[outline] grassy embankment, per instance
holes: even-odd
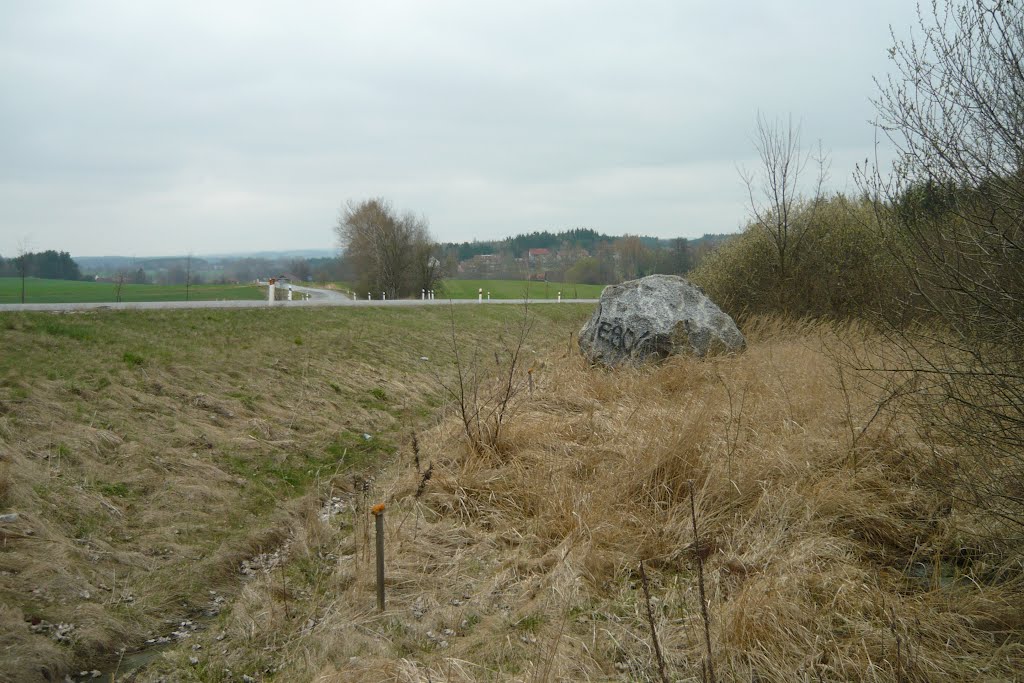
[[[850,372],[849,354],[888,353],[886,342],[855,327],[766,322],[747,325],[748,349],[741,355],[700,360],[678,357],[658,367],[605,371],[587,367],[577,354],[551,353],[543,367],[534,368],[534,391],[520,393],[496,449],[480,453],[467,447],[462,424],[454,417],[420,433],[417,452],[406,441],[367,494],[335,490],[330,514],[293,517],[282,564],[259,572],[212,629],[165,656],[142,680],[229,681],[243,674],[257,679],[285,681],[446,681],[660,680],[637,564],[646,561],[654,623],[670,680],[707,681],[705,623],[716,680],[803,681],[1016,680],[1024,668],[1024,591],[1017,548],[979,536],[973,514],[927,486],[941,477],[908,416],[876,411],[877,390],[865,376]],[[386,502],[388,609],[376,613],[369,504]],[[700,608],[700,575],[707,595],[707,623]]]
[[[70,667],[85,668],[118,648],[169,635],[183,619],[215,609],[239,589],[241,561],[279,548],[297,521],[315,517],[320,501],[333,490],[349,490],[402,443],[411,428],[428,422],[444,404],[435,376],[449,373],[449,309],[441,306],[429,309],[341,309],[0,314],[0,513],[17,513],[17,521],[0,523],[0,681],[61,680]],[[465,342],[490,358],[512,309],[457,307],[452,314]],[[570,305],[538,307],[539,323],[530,353],[563,347],[569,331],[577,329],[588,310]],[[303,573],[313,565],[290,564],[287,571]]]
[[[112,302],[116,300],[116,286],[111,283],[27,278],[25,303],[57,303]],[[250,285],[205,285],[191,285],[188,289],[188,299],[195,300],[258,300],[266,297],[266,290]],[[121,300],[125,302],[170,301],[186,301],[186,288],[183,284],[174,286],[123,284],[121,290]],[[21,291],[22,283],[20,278],[0,278],[0,304],[21,303]]]
[[[0,437],[5,450],[2,509],[22,512],[22,521],[6,526],[0,578],[5,666],[13,680],[41,680],[38,661],[56,669],[72,657],[177,628],[161,621],[226,603],[211,623],[162,654],[137,680],[229,681],[474,680],[660,680],[637,567],[647,562],[655,625],[671,680],[701,680],[706,653],[697,577],[704,573],[713,664],[718,680],[807,681],[1013,680],[1024,667],[1024,599],[1018,546],[983,537],[972,513],[929,485],[943,479],[909,416],[877,409],[877,388],[846,361],[890,352],[884,341],[854,326],[750,323],[745,353],[705,360],[678,357],[658,367],[606,371],[589,368],[564,345],[590,307],[535,307],[538,315],[555,318],[540,325],[533,349],[546,355],[533,369],[533,390],[518,394],[496,449],[481,453],[468,448],[456,416],[422,428],[442,399],[420,356],[444,359],[446,310],[265,311],[5,316],[0,396]],[[455,314],[465,324],[462,341],[492,368],[501,311],[472,308]],[[388,610],[375,612],[370,504],[387,503]],[[360,475],[362,465],[395,450],[372,481]],[[690,506],[691,481],[701,542],[695,544]],[[418,453],[404,434],[420,420]],[[238,570],[245,559],[252,570],[239,591]],[[60,645],[58,623],[74,624]]]

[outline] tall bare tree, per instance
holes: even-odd
[[[822,197],[823,187],[828,177],[829,161],[819,142],[817,149],[805,150],[802,144],[800,123],[794,124],[790,116],[784,123],[781,119],[769,120],[758,113],[754,144],[760,160],[755,172],[741,167],[740,174],[748,192],[749,208],[753,225],[767,235],[773,246],[780,287],[784,287],[794,259],[798,258],[805,238],[814,227],[814,213]]]
[[[640,276],[648,252],[637,235],[625,235],[615,241],[614,246],[623,280],[633,280]]]
[[[384,292],[392,299],[418,293],[422,289],[432,289],[440,277],[440,265],[436,256],[437,248],[430,236],[426,219],[407,213],[399,215],[388,201],[381,198],[374,198],[359,202],[349,201],[340,212],[335,230],[346,257],[353,268],[357,278],[356,285],[359,291]]]
[[[413,260],[410,275],[410,285],[413,297],[419,292],[433,290],[443,277],[443,266],[438,257],[439,253],[438,245],[431,241],[429,234],[423,232],[416,235],[413,240],[412,253]]]
[[[122,290],[124,285],[128,278],[127,272],[123,270],[119,270],[115,275],[113,279],[114,285],[115,302],[122,302]]]
[[[288,263],[288,269],[291,275],[297,278],[301,281],[305,281],[311,277],[312,273],[312,269],[308,259],[304,258],[293,258]]]
[[[24,304],[26,297],[26,280],[32,256],[32,254],[29,250],[28,239],[23,239],[19,241],[18,251],[18,255],[15,260],[16,260],[18,271],[21,281],[21,303]]]

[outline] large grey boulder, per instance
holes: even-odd
[[[606,287],[603,291],[596,311],[580,331],[578,341],[582,352],[592,362],[613,366],[626,362],[638,363],[650,359],[661,359],[677,353],[692,353],[700,357],[717,352],[739,351],[745,347],[745,340],[733,320],[708,298],[701,288],[678,276],[654,275]]]

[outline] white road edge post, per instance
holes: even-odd
[[[558,298],[557,300],[559,304],[561,302],[561,298],[562,294],[560,290],[558,293]]]
[[[287,296],[287,300],[292,302],[293,298],[293,289],[292,285],[288,284]]]
[[[386,292],[382,292],[382,300],[385,301],[386,301]]]
[[[478,303],[482,303],[483,297],[483,292],[482,288],[478,288]]]
[[[489,290],[487,293],[487,300],[490,301],[491,299],[491,294]]]
[[[425,300],[426,298],[426,291],[425,289],[421,289],[421,300]]]
[[[273,305],[275,300],[275,283],[273,279],[269,279],[268,282],[268,305]]]

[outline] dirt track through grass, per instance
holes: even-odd
[[[0,528],[4,537],[0,558],[0,680],[59,680],[70,669],[166,633],[187,616],[219,608],[210,591],[221,597],[238,590],[241,561],[276,549],[286,535],[285,522],[331,478],[361,475],[387,458],[413,427],[429,423],[443,402],[433,375],[448,372],[450,314],[465,341],[484,353],[494,347],[513,309],[349,309],[0,314],[0,448],[0,511],[18,513],[18,521]],[[539,307],[532,354],[564,348],[569,332],[578,328],[590,307]]]

